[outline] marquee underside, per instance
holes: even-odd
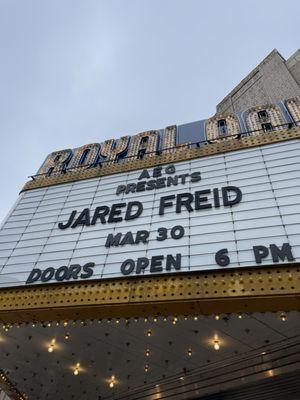
[[[213,316],[174,317],[103,319],[51,322],[23,324],[5,328],[0,334],[0,346],[1,368],[5,370],[6,383],[0,376],[0,384],[14,400],[39,400],[52,399],[93,400],[116,399],[121,400],[163,399],[182,400],[194,398],[200,399],[204,396],[217,396],[221,391],[242,389],[247,385],[253,388],[261,382],[267,384],[280,377],[287,382],[290,375],[300,371],[300,318],[298,312],[287,312],[283,315],[267,313],[220,314],[217,319]],[[291,384],[286,389],[291,390]]]

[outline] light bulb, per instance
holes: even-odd
[[[148,364],[147,366],[146,364],[144,369],[146,373],[147,371],[148,373],[149,368]]]
[[[76,365],[73,373],[75,374],[73,375],[78,375],[79,373],[80,363],[77,363]]]
[[[152,331],[150,330],[147,331],[147,335],[149,338],[152,334]]]
[[[148,348],[145,353],[147,357],[150,355],[150,350]]]
[[[65,338],[67,341],[70,337],[70,334],[68,333],[65,334]]]
[[[188,356],[192,356],[192,350],[190,349],[188,349]]]
[[[215,315],[215,319],[218,320],[220,319],[220,315],[216,314],[218,315]]]
[[[56,341],[57,340],[53,339],[52,338],[50,346],[48,347],[48,351],[49,353],[53,352],[55,345]]]
[[[115,376],[113,374],[108,382],[109,384],[110,389],[111,388],[113,388],[116,382],[115,380]]]
[[[280,316],[281,321],[285,322],[287,319],[287,317],[285,313],[281,313]]]
[[[215,340],[214,343],[214,348],[215,350],[219,350],[220,348],[220,346],[219,341]]]

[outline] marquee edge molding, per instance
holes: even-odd
[[[96,319],[107,318],[123,318],[177,315],[206,315],[224,313],[275,312],[283,311],[300,310],[300,295],[299,291],[300,265],[296,264],[280,264],[271,267],[234,269],[216,271],[192,272],[176,275],[111,279],[100,281],[91,280],[82,282],[39,286],[5,288],[0,290],[0,320],[2,324],[17,324],[31,322]]]

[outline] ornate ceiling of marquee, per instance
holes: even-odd
[[[178,317],[118,320],[102,320],[35,324],[7,326],[1,329],[0,344],[1,367],[15,387],[30,400],[53,399],[57,400],[144,399],[155,399],[164,398],[181,399],[196,398],[213,393],[217,390],[239,387],[243,384],[279,375],[290,370],[297,370],[300,360],[295,343],[299,345],[300,331],[300,317],[298,312],[276,313],[235,314],[204,317]],[[228,383],[226,371],[232,381]]]

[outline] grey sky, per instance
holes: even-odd
[[[218,1],[180,0],[0,0],[0,46],[1,52],[0,75],[1,189],[0,220],[6,214],[17,197],[18,192],[28,175],[35,173],[48,153],[52,151],[137,133],[144,130],[159,128],[172,124],[180,124],[206,118],[215,113],[215,105],[254,67],[275,47],[287,58],[299,47],[299,26],[300,4],[298,0],[277,1],[237,0]]]

